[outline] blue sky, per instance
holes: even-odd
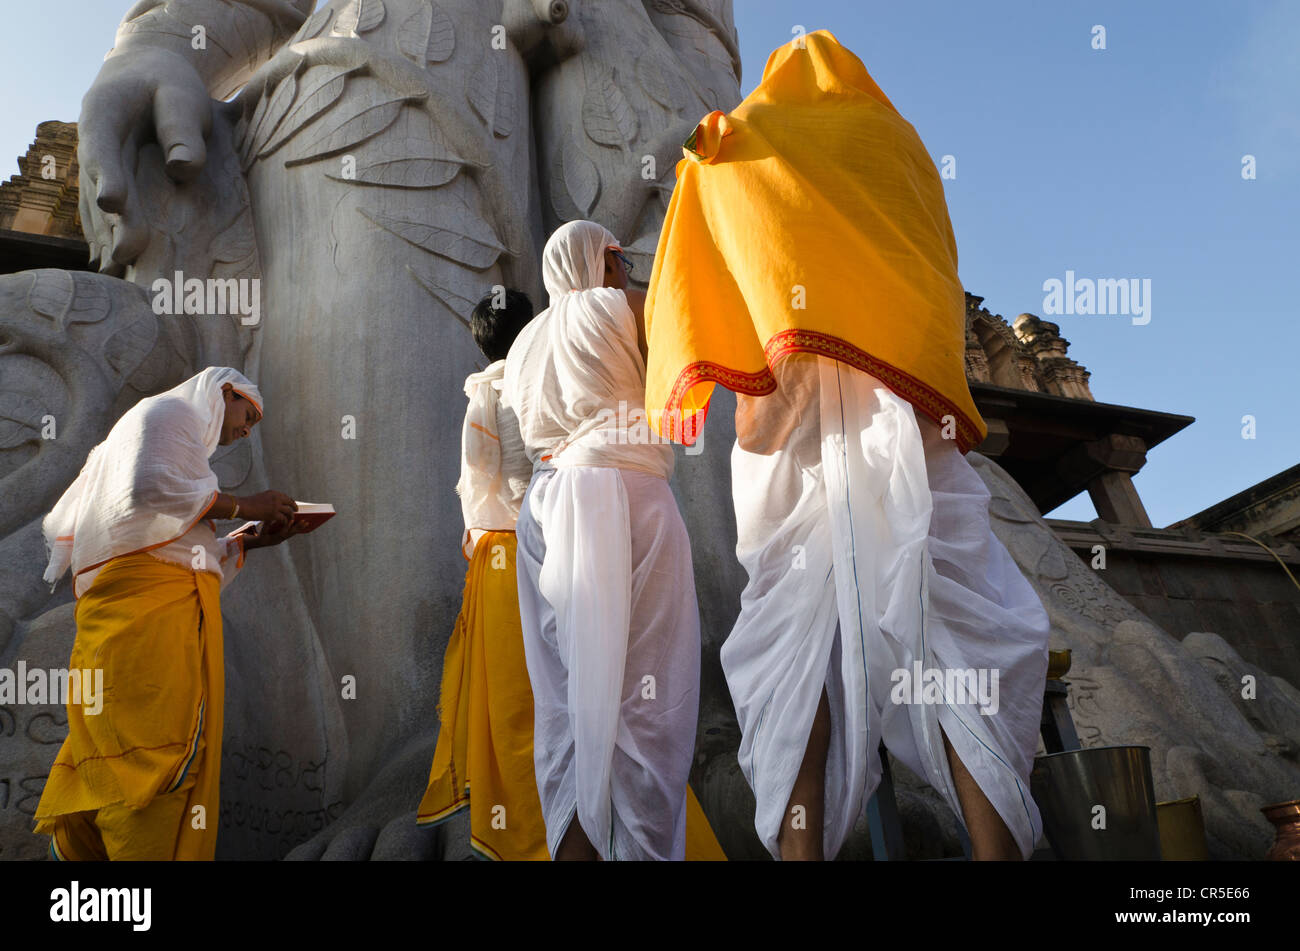
[[[1138,326],[1125,316],[1050,316],[1071,344],[1070,355],[1090,370],[1093,394],[1103,401],[1196,416],[1197,422],[1153,451],[1135,482],[1155,525],[1168,525],[1300,461],[1300,426],[1294,409],[1300,336],[1295,278],[1300,265],[1300,3],[1280,0],[1221,2],[1080,2],[923,0],[895,3],[853,0],[735,0],[748,93],[758,81],[770,49],[792,37],[792,28],[829,28],[860,57],[936,158],[955,156],[957,177],[945,182],[966,288],[1007,319],[1026,311],[1045,316],[1043,282],[1072,270],[1080,277],[1150,279],[1151,322]],[[59,4],[7,3],[0,85],[7,93],[0,125],[0,178],[10,176],[41,120],[76,120],[81,96],[96,73],[129,0],[60,0]],[[1096,514],[1085,495],[1054,511],[1060,517],[1090,519]],[[1242,157],[1255,155],[1257,179],[1242,180]],[[1255,418],[1256,439],[1242,439],[1243,416]],[[1106,28],[1106,50],[1092,49],[1096,25]]]

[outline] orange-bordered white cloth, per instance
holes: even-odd
[[[460,498],[465,532],[462,542],[462,552],[469,560],[479,539],[487,531],[513,531],[533,467],[526,454],[515,414],[501,398],[505,373],[506,360],[498,360],[466,379],[464,390],[469,401],[463,426],[460,478],[455,490]]]

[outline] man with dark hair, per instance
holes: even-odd
[[[434,826],[469,806],[471,788],[477,808],[471,809],[471,848],[481,856],[499,860],[547,860],[545,829],[534,777],[532,696],[524,657],[515,568],[515,521],[532,473],[513,411],[501,402],[506,355],[517,334],[533,317],[532,301],[521,291],[499,287],[475,305],[470,318],[471,334],[491,365],[467,378],[464,390],[470,401],[463,424],[461,473],[458,487],[465,529],[461,550],[469,561],[461,610],[445,653],[439,708],[441,725],[427,789],[417,813],[418,825]]]
[[[487,358],[494,362],[504,360],[514,339],[534,315],[534,307],[529,297],[523,291],[499,287],[476,305],[471,314],[470,325],[472,335],[476,343]]]

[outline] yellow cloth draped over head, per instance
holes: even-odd
[[[776,384],[771,368],[790,354],[805,352],[829,356],[872,374],[940,426],[950,420],[963,453],[981,442],[987,430],[972,400],[964,373],[965,299],[957,268],[957,252],[939,173],[916,132],[875,83],[861,61],[826,31],[817,31],[772,52],[759,87],[729,115],[717,111],[705,117],[687,142],[659,242],[645,310],[649,351],[646,403],[653,425],[663,435],[692,445],[702,427],[715,382],[752,397],[774,392]]]

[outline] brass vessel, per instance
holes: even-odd
[[[1047,675],[1048,680],[1061,680],[1071,667],[1071,649],[1064,650],[1049,650],[1049,661]]]
[[[1206,842],[1201,804],[1198,795],[1177,800],[1157,803],[1157,816],[1159,831],[1161,856],[1163,861],[1207,861],[1209,857]]]

